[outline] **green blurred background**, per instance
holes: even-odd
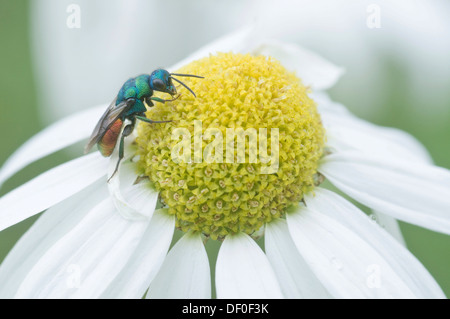
[[[12,152],[30,137],[44,127],[38,107],[38,96],[30,45],[29,1],[0,0],[0,142],[0,166]],[[435,104],[440,106],[440,112],[416,112],[411,110],[411,93],[408,85],[407,67],[402,59],[386,54],[381,61],[390,72],[388,79],[383,83],[386,93],[375,104],[378,108],[377,112],[367,113],[359,107],[360,101],[354,97],[354,88],[351,82],[351,71],[348,76],[349,80],[342,79],[330,92],[333,98],[349,107],[356,114],[380,125],[396,127],[411,133],[427,147],[437,165],[450,168],[450,149],[449,145],[450,129],[450,90],[444,88],[443,93],[434,100],[430,100],[424,107],[431,107]],[[440,284],[446,294],[450,297],[450,237],[401,222],[401,227],[409,249],[425,266]],[[64,152],[59,152],[31,165],[6,182],[0,190],[0,196],[39,173],[71,157]],[[13,245],[37,218],[33,217],[0,233],[0,262],[4,258]],[[359,80],[364,83],[364,79]]]

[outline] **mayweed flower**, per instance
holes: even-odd
[[[188,84],[198,97],[187,94],[169,103],[156,105],[146,113],[150,119],[173,121],[162,124],[141,123],[127,142],[124,160],[118,172],[107,185],[106,175],[111,176],[117,161],[116,152],[109,161],[95,152],[54,168],[0,198],[0,229],[6,228],[34,214],[47,210],[13,248],[0,268],[0,297],[34,298],[207,298],[212,296],[211,269],[203,241],[207,239],[221,241],[215,269],[215,289],[218,298],[446,298],[439,286],[416,258],[395,238],[347,200],[320,184],[326,179],[352,198],[380,213],[441,232],[450,233],[450,171],[432,165],[422,146],[404,132],[372,125],[351,115],[344,107],[332,101],[321,91],[332,85],[342,71],[320,58],[294,45],[272,42],[250,43],[244,33],[228,37],[205,48],[173,69],[178,72],[202,75],[204,79],[189,79]],[[33,160],[87,137],[105,106],[60,121],[33,138],[14,154],[0,172],[0,182]],[[185,234],[170,248],[175,228]],[[70,123],[90,123],[84,128],[74,125],[70,133],[66,129]],[[254,241],[264,237],[264,250]],[[227,53],[207,54],[231,50],[248,53]],[[240,151],[239,140],[247,147]]]

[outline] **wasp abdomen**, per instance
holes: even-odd
[[[114,149],[118,139],[119,135],[120,134],[123,122],[121,119],[117,119],[110,127],[105,133],[101,139],[98,143],[98,148],[102,155],[106,157],[107,157],[111,155]]]

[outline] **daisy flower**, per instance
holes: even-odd
[[[161,124],[140,123],[127,141],[124,159],[117,174],[107,183],[117,163],[117,151],[108,159],[95,152],[78,158],[51,169],[0,198],[0,231],[44,210],[43,214],[9,253],[0,268],[0,298],[209,298],[213,295],[210,263],[204,241],[220,242],[213,280],[217,298],[446,298],[439,286],[425,268],[404,246],[395,230],[395,219],[450,234],[450,174],[448,170],[433,166],[427,152],[414,138],[399,130],[375,126],[353,116],[341,105],[330,100],[324,91],[338,80],[342,70],[314,54],[293,44],[258,39],[247,29],[213,42],[169,70],[184,73],[202,75],[205,79],[189,78],[186,82],[198,97],[185,94],[175,101],[156,105],[146,113],[150,119],[173,121]],[[59,121],[32,138],[13,154],[0,171],[0,183],[34,160],[88,137],[107,105],[102,105]],[[267,134],[267,138],[258,137],[258,153],[252,147],[251,136],[245,153],[235,152],[234,139],[221,141],[218,136],[227,134],[233,128],[244,141],[250,128]],[[351,198],[385,217],[394,227],[391,233],[373,221],[346,198],[324,187],[325,179]],[[200,149],[177,156],[196,139]],[[218,152],[220,146],[232,144],[233,155]],[[171,247],[175,229],[184,235]],[[184,132],[181,141],[173,138],[175,129]],[[264,248],[257,244],[255,238],[263,238]]]

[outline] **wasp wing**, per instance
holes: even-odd
[[[122,116],[124,112],[131,106],[129,101],[124,101],[116,105],[117,96],[109,106],[98,122],[92,133],[88,143],[85,147],[84,152],[86,153],[96,144],[100,141],[106,132],[117,119]]]

